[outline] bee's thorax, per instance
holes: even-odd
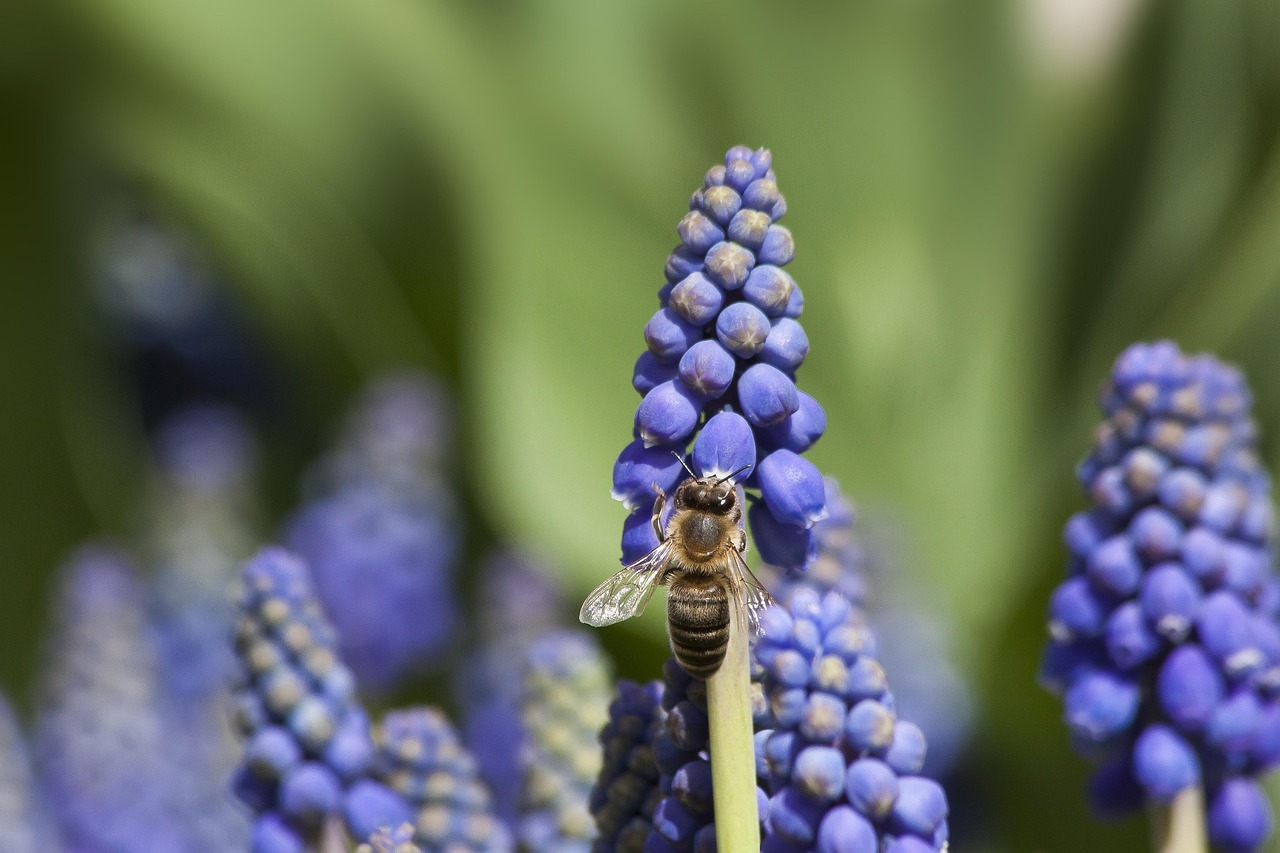
[[[695,561],[703,562],[712,558],[724,545],[730,527],[725,517],[699,512],[681,513],[675,533],[688,557]]]

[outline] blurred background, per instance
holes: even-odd
[[[731,144],[770,147],[799,251],[790,270],[805,292],[811,353],[798,381],[827,408],[829,428],[810,456],[859,506],[859,531],[875,554],[871,596],[885,602],[882,646],[895,684],[945,655],[924,686],[946,684],[963,725],[947,775],[957,850],[1129,850],[1145,843],[1142,821],[1106,827],[1087,817],[1084,762],[1070,754],[1057,700],[1035,685],[1047,595],[1062,573],[1061,523],[1083,503],[1072,475],[1098,418],[1093,396],[1112,359],[1129,342],[1165,336],[1243,365],[1253,385],[1265,456],[1274,472],[1280,420],[1280,372],[1271,369],[1280,311],[1280,4],[1267,1],[1028,0],[1024,2],[584,3],[568,0],[160,3],[155,0],[67,0],[59,4],[17,3],[0,39],[0,277],[0,572],[0,689],[31,708],[59,563],[91,536],[132,544],[144,535],[159,428],[191,403],[225,403],[247,421],[259,446],[254,542],[273,539],[299,503],[304,475],[333,442],[358,389],[387,370],[425,370],[449,398],[454,446],[442,468],[459,505],[461,588],[475,591],[467,566],[498,544],[517,546],[548,565],[570,606],[616,566],[623,509],[608,497],[612,462],[627,440],[637,398],[628,380],[687,198]],[[603,634],[621,675],[649,679],[665,654],[659,618]],[[894,660],[892,635],[925,644]]]

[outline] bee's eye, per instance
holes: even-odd
[[[722,510],[727,510],[732,506],[734,498],[733,493],[726,493],[717,497],[715,503],[716,508]]]

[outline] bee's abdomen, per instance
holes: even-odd
[[[707,679],[718,670],[725,656],[729,635],[729,606],[727,590],[719,581],[696,585],[681,577],[669,585],[667,601],[669,639],[677,661],[691,676]]]

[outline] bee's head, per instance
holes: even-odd
[[[677,490],[676,497],[677,504],[691,509],[719,514],[729,514],[737,504],[736,487],[732,482],[720,479],[701,478],[688,480]]]

